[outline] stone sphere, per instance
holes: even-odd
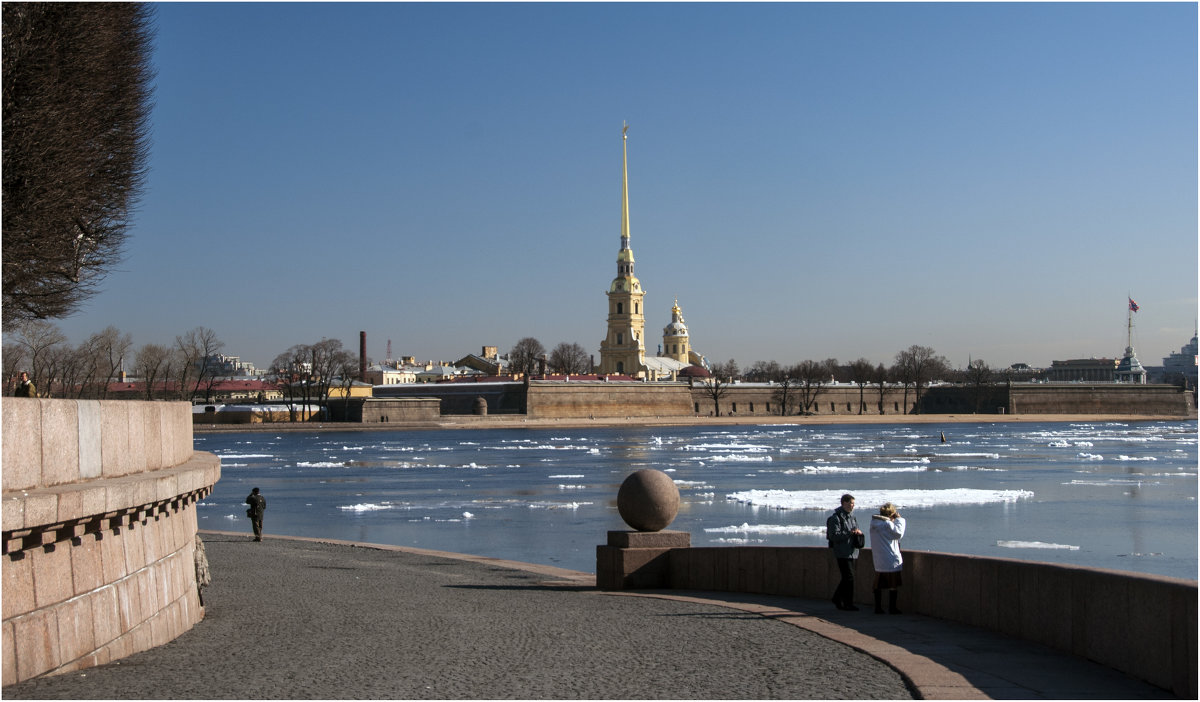
[[[680,499],[678,488],[666,473],[653,469],[642,469],[631,474],[623,482],[618,492],[617,502],[619,514],[628,525],[637,531],[650,532],[660,531],[668,526],[677,515]]]

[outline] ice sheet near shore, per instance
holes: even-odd
[[[727,499],[754,506],[780,510],[803,509],[831,510],[839,504],[841,495],[849,492],[855,495],[857,507],[873,509],[889,501],[899,508],[927,508],[942,505],[977,505],[993,503],[1012,502],[1033,497],[1035,493],[1025,490],[992,490],[959,488],[957,489],[931,490],[903,489],[899,490],[824,490],[802,491],[772,490],[749,490],[728,494]]]

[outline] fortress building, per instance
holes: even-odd
[[[658,356],[646,356],[645,339],[644,290],[634,271],[635,260],[630,244],[627,151],[627,124],[622,129],[622,178],[620,247],[617,258],[617,274],[606,293],[608,300],[607,335],[601,343],[599,373],[606,375],[624,375],[651,380],[673,378],[681,370],[695,363],[702,364],[703,358],[692,352],[687,329],[677,299],[672,312],[672,322],[664,329],[663,342]]]

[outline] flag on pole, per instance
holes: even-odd
[[[1128,299],[1129,305],[1129,311],[1136,312],[1140,309],[1136,302],[1130,298]]]

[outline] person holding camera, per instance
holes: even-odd
[[[827,520],[826,538],[837,562],[841,578],[839,584],[832,597],[833,604],[840,610],[855,611],[859,609],[853,604],[855,581],[855,569],[858,552],[864,545],[864,534],[858,527],[857,522],[852,513],[855,506],[855,498],[848,493],[841,496],[841,504]]]
[[[897,606],[898,589],[902,584],[902,565],[903,561],[899,546],[900,539],[904,536],[906,522],[891,502],[883,504],[877,515],[873,515],[870,526],[872,557],[876,573],[873,586],[875,613],[880,614],[884,613],[882,606],[882,590],[889,590],[889,614],[901,614]]]

